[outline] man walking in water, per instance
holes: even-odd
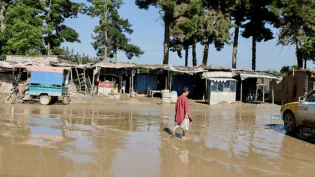
[[[175,109],[175,118],[174,123],[175,121],[176,125],[171,131],[174,136],[175,136],[176,129],[177,129],[186,117],[188,117],[190,119],[190,123],[192,120],[189,113],[189,109],[188,100],[187,96],[189,95],[189,88],[184,86],[182,95],[178,98]],[[185,136],[185,131],[183,130],[182,138],[186,137]]]

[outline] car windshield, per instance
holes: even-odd
[[[307,102],[315,102],[315,92],[314,92],[310,94],[309,94],[306,99]]]

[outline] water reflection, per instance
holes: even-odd
[[[101,107],[85,109],[66,107],[41,106],[21,107],[0,107],[0,176],[263,176],[267,175],[278,176],[311,176],[315,171],[312,167],[314,161],[311,157],[315,155],[315,149],[313,145],[285,135],[281,126],[282,122],[279,118],[278,109],[271,109],[255,108],[247,109],[235,107],[220,108],[214,107],[193,112],[193,121],[186,140],[174,137],[170,138],[164,129],[173,127],[173,113],[167,110],[162,106],[153,110],[139,111],[134,110],[120,111],[105,110]],[[274,125],[275,128],[266,127],[265,125]],[[280,132],[274,130],[278,128]]]

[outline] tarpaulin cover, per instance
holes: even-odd
[[[237,83],[237,80],[229,78],[207,78],[210,80],[216,82],[221,82],[232,81],[236,81]]]
[[[244,80],[248,78],[264,78],[273,79],[277,79],[277,77],[275,76],[264,74],[240,74],[241,80]]]
[[[63,85],[64,78],[63,73],[55,72],[46,72],[36,71],[32,71],[31,74],[31,79],[30,83],[33,84],[46,84],[59,85]]]
[[[235,76],[236,75],[231,72],[217,71],[213,72],[207,72],[203,73],[201,77],[202,79],[209,78],[231,78]]]

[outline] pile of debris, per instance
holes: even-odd
[[[12,88],[12,84],[10,83],[0,81],[0,93],[9,93],[10,92]]]

